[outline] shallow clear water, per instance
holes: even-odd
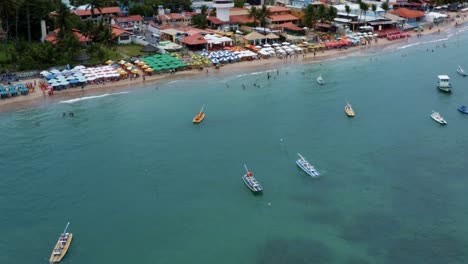
[[[74,233],[74,241],[63,263],[345,263],[468,263],[468,214],[466,209],[468,117],[455,110],[459,104],[468,105],[468,80],[455,72],[458,63],[468,68],[468,35],[464,33],[439,42],[446,35],[427,37],[423,40],[434,42],[401,48],[389,47],[384,54],[351,57],[310,65],[279,65],[279,74],[271,70],[272,79],[268,80],[265,72],[251,73],[234,72],[157,84],[123,93],[47,105],[37,108],[1,114],[0,139],[0,263],[46,263],[58,236],[67,221],[71,221],[70,231]],[[243,164],[247,164],[264,187],[264,195],[253,195],[242,183]],[[322,178],[314,179],[301,172],[294,162],[298,151],[322,172]],[[438,92],[435,87],[437,74],[448,74],[455,89],[451,95]],[[207,116],[201,125],[193,125],[191,120],[203,103]],[[439,111],[449,123],[443,128],[430,118],[431,110]],[[346,118],[344,111],[346,99],[354,106],[356,118]],[[320,73],[327,84],[319,87],[314,80]],[[74,111],[75,117],[61,118],[60,113]],[[448,48],[435,48],[444,43]]]

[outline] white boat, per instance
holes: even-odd
[[[263,188],[257,180],[253,177],[253,173],[248,170],[245,164],[244,166],[246,170],[246,173],[243,177],[242,175],[242,179],[247,187],[253,192],[255,193],[259,193],[263,191]]]
[[[460,75],[464,76],[467,76],[468,75],[460,65],[458,65],[457,71]]]
[[[325,84],[325,82],[322,76],[323,75],[319,75],[316,80],[318,84],[323,85]]]
[[[71,222],[68,222],[63,232],[60,236],[51,254],[49,262],[52,263],[57,263],[61,261],[67,252],[70,246],[73,237],[72,233],[68,233],[66,232],[70,223]]]
[[[452,86],[450,83],[450,79],[449,76],[445,75],[438,75],[438,79],[437,88],[442,91],[447,92],[451,92]]]
[[[312,177],[318,177],[320,176],[319,172],[315,169],[315,167],[309,164],[309,163],[301,154],[297,153],[300,158],[296,161],[296,164],[304,171],[309,175]]]
[[[431,118],[435,120],[437,122],[443,125],[445,125],[448,123],[445,120],[438,112],[432,111]]]

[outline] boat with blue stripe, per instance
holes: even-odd
[[[315,168],[315,167],[310,164],[301,154],[297,153],[300,158],[296,161],[296,164],[304,171],[309,175],[312,177],[319,177],[320,175],[320,174]]]
[[[244,166],[246,170],[246,173],[243,177],[242,175],[242,179],[245,184],[251,191],[255,193],[259,193],[263,191],[263,188],[259,182],[253,177],[253,173],[248,170],[245,164]]]

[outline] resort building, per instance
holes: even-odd
[[[195,12],[184,12],[180,14],[179,13],[159,14],[156,18],[157,23],[163,25],[184,26],[190,25],[192,17],[197,13]]]
[[[424,16],[425,18],[425,13],[421,11],[408,9],[406,8],[399,8],[397,9],[389,12],[392,14],[394,14],[406,20],[405,22],[413,26],[418,26],[418,23],[423,20]]]
[[[117,45],[128,44],[132,43],[131,35],[132,37],[134,34],[132,32],[124,30],[124,29],[116,25],[111,25],[112,35],[113,38],[112,39]]]
[[[121,13],[121,9],[118,7],[104,7],[100,9],[100,10],[95,8],[93,11],[94,11],[94,15],[92,15],[91,10],[90,8],[72,10],[71,12],[79,16],[82,21],[91,21],[95,23],[102,21],[100,20],[104,20],[104,23],[110,24],[111,22],[112,17],[118,16],[119,13]]]
[[[270,28],[280,28],[281,23],[282,24],[289,23],[296,24],[299,22],[299,18],[291,14],[291,10],[290,9],[286,7],[277,6],[273,6],[268,8],[271,13],[270,17],[268,18],[267,19],[267,23]]]
[[[137,31],[141,30],[143,26],[143,19],[144,18],[139,15],[131,15],[133,16],[117,17],[116,17],[111,20],[111,24],[116,25],[125,30],[130,32]]]

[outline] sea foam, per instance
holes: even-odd
[[[102,94],[103,95],[89,96],[82,97],[71,99],[58,102],[60,103],[65,103],[69,104],[78,102],[86,100],[88,100],[105,97],[115,95],[126,94],[130,92],[123,91],[125,92],[112,93],[108,94],[110,93]]]

